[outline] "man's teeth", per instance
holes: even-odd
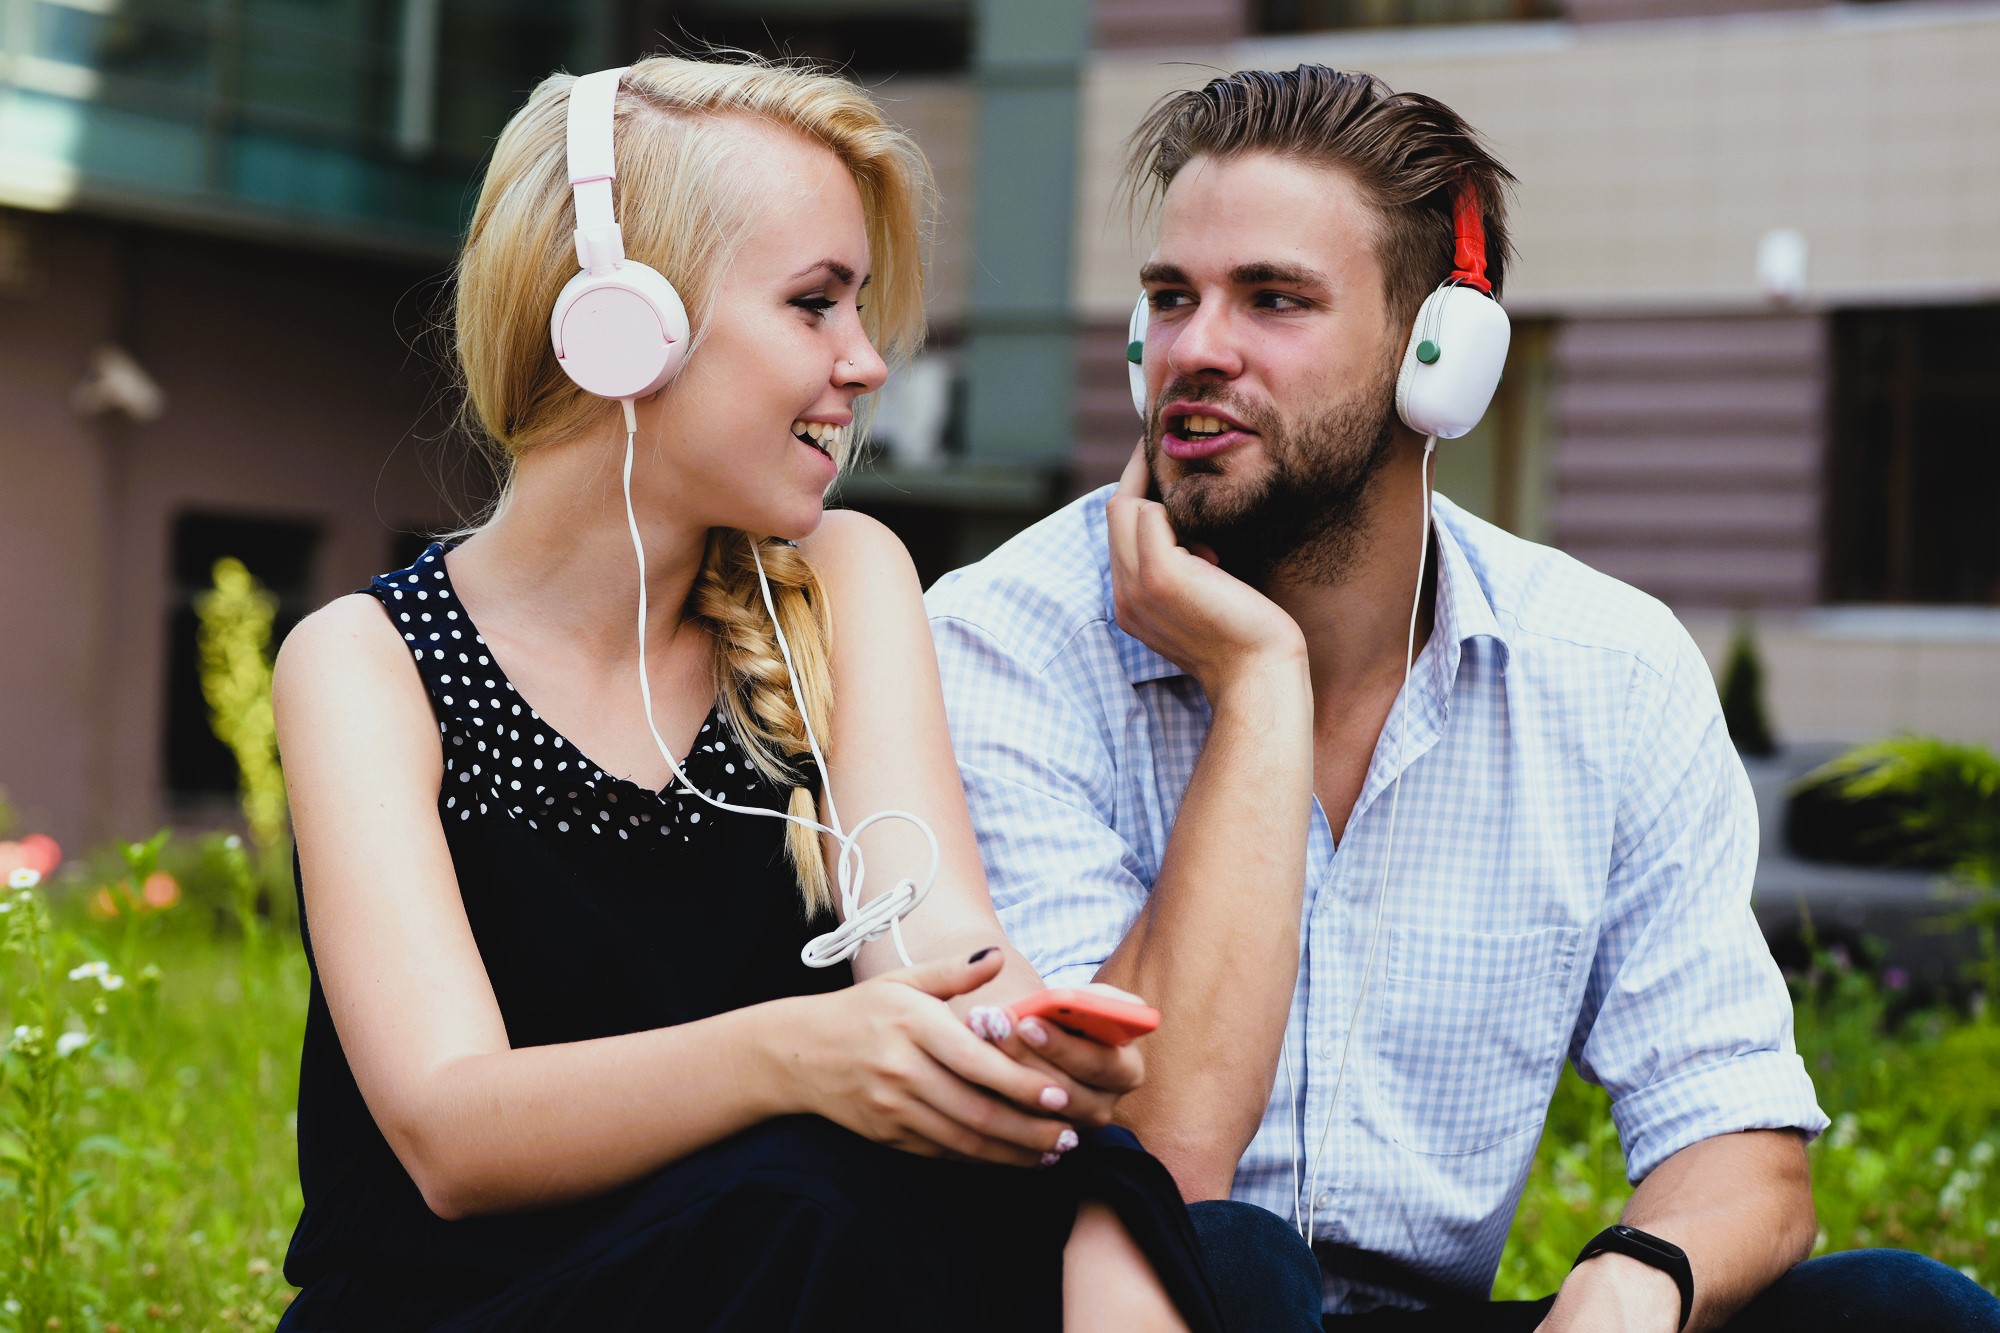
[[[844,447],[846,443],[848,427],[821,422],[811,422],[799,419],[792,423],[791,432],[794,436],[808,440],[830,454]]]
[[[1225,424],[1220,418],[1206,415],[1188,415],[1183,422],[1183,432],[1190,434],[1217,434],[1223,432],[1226,428]]]

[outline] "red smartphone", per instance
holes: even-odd
[[[1158,1010],[1146,1005],[1081,988],[1051,988],[1035,993],[1008,1006],[1008,1013],[1016,1024],[1024,1017],[1043,1018],[1070,1033],[1112,1046],[1121,1046],[1156,1029],[1162,1019]]]

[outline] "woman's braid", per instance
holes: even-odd
[[[789,813],[816,821],[820,817],[812,790],[801,780],[811,764],[806,726],[758,586],[751,536],[738,530],[716,529],[711,531],[691,598],[691,612],[711,630],[720,706],[760,772],[778,788],[790,787]],[[807,559],[790,543],[768,539],[757,542],[774,605],[797,671],[797,693],[810,711],[814,734],[825,740],[833,700],[829,653],[831,626],[819,581]],[[833,898],[819,836],[803,825],[788,824],[786,844],[809,914],[832,909]]]

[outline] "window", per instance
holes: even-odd
[[[1335,29],[1377,28],[1507,21],[1559,19],[1564,14],[1563,0],[1256,0],[1255,15],[1258,32],[1285,33]]]
[[[1834,316],[1831,426],[1826,473],[1825,596],[1830,601],[2000,605],[2000,522],[1995,522],[1993,497],[2000,492],[2000,456],[1993,439],[2000,402],[2000,305],[1841,312]]]
[[[966,0],[854,0],[834,6],[819,0],[682,0],[670,6],[658,5],[657,29],[669,42],[706,42],[751,50],[765,55],[805,57],[861,77],[962,73],[970,67],[972,33],[971,6]]]
[[[271,650],[312,607],[312,571],[320,533],[311,524],[247,516],[192,513],[181,516],[173,526],[167,655],[166,756],[167,787],[172,798],[180,803],[234,795],[237,787],[236,760],[211,731],[208,706],[201,690],[195,597],[212,587],[214,563],[225,557],[237,557],[278,600]]]

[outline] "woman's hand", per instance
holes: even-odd
[[[917,1154],[1023,1166],[1046,1165],[1077,1142],[1069,1117],[1053,1118],[1078,1099],[1080,1089],[1070,1080],[1008,1057],[971,1032],[943,1001],[983,986],[999,972],[1004,958],[996,947],[971,956],[889,972],[836,993],[779,1003],[795,1007],[779,1026],[779,1076],[787,1108],[817,1114],[873,1140]]]
[[[1110,1123],[1117,1100],[1140,1085],[1144,1078],[1144,1061],[1136,1042],[1114,1047],[1066,1032],[1055,1025],[1033,1016],[1015,1022],[1003,1008],[980,1006],[967,1016],[971,1030],[1028,1067],[1047,1071],[1061,1078],[1069,1099],[1064,1111],[1067,1120],[1096,1128]],[[1139,998],[1109,985],[1094,982],[1084,987],[1120,999],[1137,1002]]]

